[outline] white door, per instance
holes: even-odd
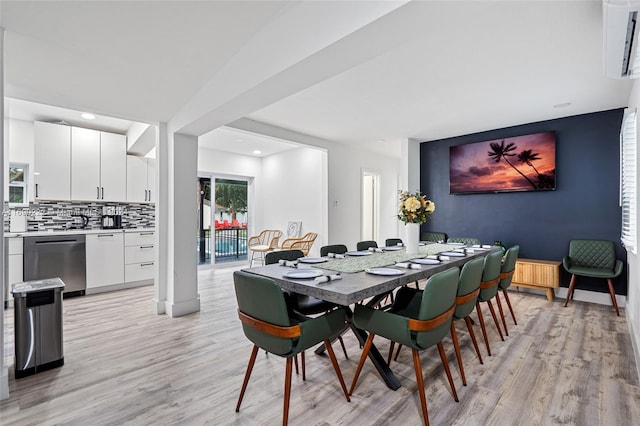
[[[377,241],[379,232],[379,175],[368,171],[362,171],[362,182],[361,189],[362,193],[361,234],[361,239]]]
[[[35,122],[34,136],[34,167],[35,199],[71,200],[71,175],[70,171],[71,151],[71,127],[43,122]]]
[[[124,135],[102,132],[100,134],[100,166],[101,200],[108,201],[126,201],[127,177],[126,135]]]
[[[100,183],[100,132],[95,130],[72,127],[71,136],[71,198],[74,200],[97,200],[101,199]]]

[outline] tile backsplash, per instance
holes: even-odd
[[[26,216],[27,231],[45,231],[49,229],[59,230],[72,229],[79,221],[74,215],[84,215],[88,217],[88,223],[85,229],[102,229],[101,219],[103,214],[118,214],[122,216],[122,228],[155,227],[155,205],[138,203],[121,203],[109,202],[105,203],[91,202],[49,201],[30,202],[29,207],[17,207],[5,208],[3,217],[4,231],[9,233],[10,215]]]

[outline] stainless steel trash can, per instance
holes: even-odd
[[[14,300],[15,356],[15,374],[16,380],[39,372],[64,365],[62,314],[63,310],[62,299],[62,292],[65,286],[60,278],[47,279],[14,284],[11,290]]]

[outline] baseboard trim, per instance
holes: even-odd
[[[576,289],[575,288],[573,300],[609,306],[613,306],[611,302],[611,298],[609,294],[584,290]],[[616,294],[616,300],[619,307],[623,309],[626,305],[626,296]],[[556,290],[556,296],[565,300],[568,290],[568,288],[561,287]]]
[[[171,317],[177,317],[186,315],[200,311],[200,299],[198,294],[197,297],[194,299],[177,303],[171,303],[167,300],[165,307],[167,315]]]
[[[629,329],[635,361],[636,368],[638,376],[640,382],[640,340],[639,342],[640,337],[637,333],[638,330],[636,331],[633,326],[633,318],[630,317],[629,310],[626,310],[626,318]]]
[[[160,300],[155,298],[153,299],[152,300],[152,312],[158,315],[161,315],[166,313],[166,301],[164,300]]]

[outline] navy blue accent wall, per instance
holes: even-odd
[[[444,232],[449,236],[468,236],[480,238],[482,242],[488,244],[500,239],[506,247],[516,244],[520,245],[520,257],[536,259],[561,261],[568,251],[569,241],[573,239],[604,239],[614,241],[618,258],[625,261],[627,256],[620,242],[621,212],[619,205],[619,135],[624,109],[612,110],[528,124],[420,144],[421,191],[436,203],[436,211],[427,224],[423,225],[422,231]],[[556,131],[556,190],[552,191],[449,195],[449,146],[541,132]],[[606,281],[579,277],[575,288],[607,292]],[[626,269],[614,283],[617,294],[627,294]],[[561,266],[561,286],[568,287],[570,276]]]

